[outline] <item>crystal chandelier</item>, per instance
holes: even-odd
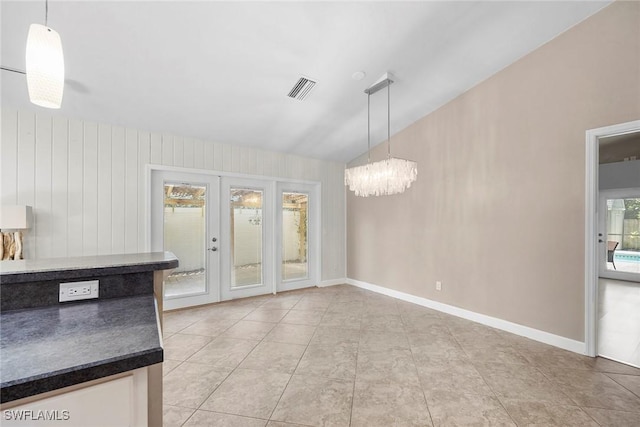
[[[371,196],[401,194],[417,180],[417,162],[392,157],[390,147],[390,92],[389,88],[393,81],[387,72],[380,81],[366,90],[368,106],[368,155],[367,164],[345,169],[345,185],[358,196],[366,197]],[[371,163],[370,158],[370,95],[386,87],[387,89],[388,148],[387,159]]]

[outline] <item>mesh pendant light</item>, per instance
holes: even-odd
[[[60,36],[57,32],[46,26],[38,24],[31,24],[28,35],[26,54],[26,73],[29,98],[32,103],[47,108],[59,109],[61,105],[64,85],[64,60]]]

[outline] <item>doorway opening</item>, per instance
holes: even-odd
[[[586,197],[585,306],[585,353],[590,356],[601,356],[640,368],[640,186],[640,120],[587,131]]]

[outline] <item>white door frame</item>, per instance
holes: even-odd
[[[597,355],[598,276],[599,265],[598,261],[598,228],[599,200],[598,193],[599,139],[605,137],[640,132],[640,120],[633,121],[594,129],[586,130],[585,215],[585,354],[592,357]]]

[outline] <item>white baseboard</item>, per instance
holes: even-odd
[[[570,351],[581,354],[586,354],[586,348],[585,343],[532,328],[497,318],[474,312],[450,305],[409,294],[369,283],[347,278],[345,283],[361,288],[419,305],[442,312],[492,327],[521,336]]]
[[[342,279],[337,279],[325,280],[321,282],[316,286],[320,287],[325,287],[339,285],[346,284],[348,279],[344,278],[340,278]]]

